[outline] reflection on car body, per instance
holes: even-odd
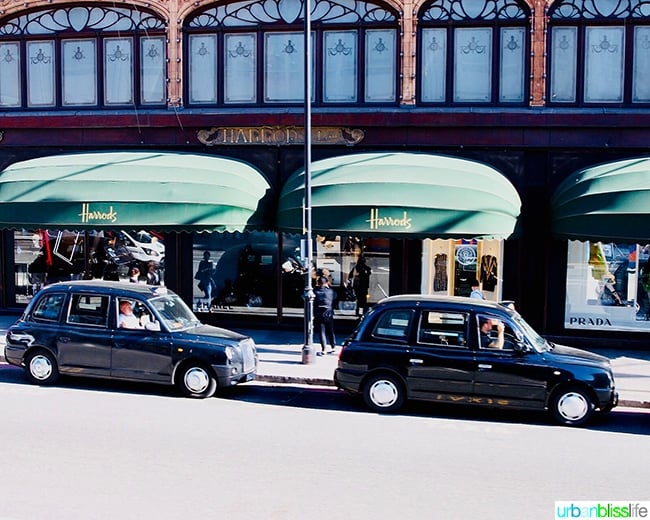
[[[53,284],[41,290],[30,303],[19,320],[8,329],[5,356],[8,363],[24,367],[29,380],[40,385],[54,384],[60,374],[172,384],[176,384],[183,394],[189,397],[211,397],[217,389],[252,380],[256,377],[258,358],[254,341],[250,338],[229,330],[202,324],[178,296],[162,287],[106,281],[74,281]],[[135,328],[118,328],[119,306],[121,301],[129,301],[133,310]]]
[[[569,425],[585,424],[596,411],[607,412],[617,405],[618,397],[609,360],[596,354],[548,342],[533,330],[514,309],[510,301],[507,305],[461,297],[442,297],[419,295],[405,295],[386,298],[380,302],[361,320],[353,334],[345,341],[334,376],[337,387],[355,394],[360,394],[371,409],[381,412],[395,412],[409,399],[549,411],[559,423]],[[489,323],[503,335],[502,341],[482,341],[480,324]]]

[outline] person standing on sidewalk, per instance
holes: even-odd
[[[479,281],[475,278],[470,282],[471,286],[471,292],[469,297],[472,298],[477,299],[484,300],[486,299],[481,290],[480,291],[480,286]]]
[[[317,287],[314,292],[314,324],[320,335],[321,351],[316,356],[322,356],[326,353],[327,345],[330,345],[329,355],[335,353],[336,342],[334,331],[334,308],[335,292],[329,285],[328,279],[324,276],[320,276],[317,280]]]

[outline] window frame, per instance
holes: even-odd
[[[571,2],[558,2],[549,10],[548,25],[547,57],[549,74],[546,80],[547,98],[547,105],[555,107],[581,107],[642,108],[650,106],[650,94],[647,100],[634,101],[634,96],[639,87],[635,82],[635,65],[637,61],[635,45],[635,33],[638,28],[650,29],[650,17],[642,17],[634,14],[637,3],[633,1],[627,3],[622,2],[623,8],[631,11],[625,16],[606,16],[590,9],[586,18],[579,10],[579,6]],[[621,84],[622,99],[618,101],[597,100],[587,101],[587,37],[588,30],[600,27],[604,29],[611,28],[622,29],[623,38],[622,45],[624,49],[621,59],[622,67]],[[576,37],[574,90],[573,100],[564,100],[556,101],[553,94],[555,66],[556,62],[553,33],[557,29],[570,29],[575,29]],[[566,13],[554,17],[556,13]],[[645,74],[650,74],[650,66]],[[611,81],[608,75],[607,81]]]
[[[311,24],[312,36],[312,105],[319,107],[392,106],[398,106],[400,101],[400,78],[401,64],[400,41],[400,18],[398,13],[380,1],[368,5],[392,16],[393,20],[359,20],[355,22],[324,20],[314,19]],[[267,74],[265,57],[267,37],[275,33],[301,33],[304,37],[304,21],[299,13],[291,23],[284,20],[270,20],[266,22],[251,21],[228,24],[214,19],[222,12],[212,6],[188,15],[183,27],[184,44],[183,49],[183,61],[188,64],[192,62],[190,40],[195,35],[216,35],[218,61],[217,66],[216,102],[196,102],[191,99],[192,85],[192,72],[189,66],[184,70],[183,93],[186,106],[191,108],[206,107],[234,108],[251,107],[303,106],[304,87],[299,100],[282,100],[266,101],[267,86],[266,79]],[[341,100],[327,101],[325,97],[325,41],[327,33],[356,31],[356,78],[355,99],[350,101]],[[256,33],[255,62],[256,93],[255,100],[238,102],[226,100],[226,72],[225,45],[226,39],[237,33],[245,34]],[[395,47],[391,53],[394,72],[392,88],[394,93],[393,100],[366,101],[367,82],[365,78],[366,35],[372,30],[390,30],[394,33]],[[199,27],[196,21],[201,18],[212,20]],[[337,5],[336,0],[320,0],[329,5]],[[234,16],[231,12],[229,20]]]
[[[162,39],[165,43],[168,37],[165,23],[152,12],[112,6],[76,6],[65,5],[46,9],[42,8],[20,13],[14,17],[0,21],[0,43],[17,43],[19,66],[18,86],[20,102],[14,104],[0,105],[0,111],[83,110],[165,107],[167,102],[167,44],[163,45],[164,53],[161,66],[163,95],[161,101],[153,103],[146,102],[142,93],[143,79],[141,43],[146,39]],[[64,99],[66,84],[64,58],[64,46],[75,41],[91,42],[94,47],[94,90],[95,103],[81,102],[68,102]],[[132,56],[131,75],[132,102],[112,103],[108,101],[110,97],[106,90],[105,42],[112,39],[130,39],[132,43]],[[35,104],[31,102],[30,87],[28,47],[39,42],[52,42],[52,102]],[[75,8],[90,12],[85,26],[80,28],[71,26],[62,28],[49,27],[47,20],[73,18]],[[114,20],[111,25],[104,27],[100,23],[108,24],[112,22],[98,22],[97,17],[90,16],[91,10],[104,10],[106,20]],[[131,24],[131,28],[124,30],[124,20]],[[112,18],[107,15],[113,12],[118,13]],[[68,78],[69,85],[75,83]]]
[[[514,107],[527,106],[530,98],[530,76],[531,66],[529,58],[531,42],[530,8],[524,3],[517,0],[502,0],[516,6],[521,12],[520,17],[500,18],[495,13],[473,12],[460,6],[452,13],[453,4],[462,4],[464,0],[434,0],[424,3],[418,14],[416,64],[417,68],[416,81],[416,100],[419,105],[428,106],[485,106]],[[456,99],[456,61],[457,46],[460,30],[489,29],[491,33],[490,55],[489,97],[485,102],[467,99]],[[521,79],[522,85],[521,100],[502,100],[504,66],[508,63],[502,57],[506,39],[504,29],[523,29],[523,38]],[[424,73],[436,73],[426,66],[424,49],[427,44],[425,40],[426,32],[433,30],[444,30],[444,78],[439,79],[443,84],[443,99],[425,99],[425,90]],[[429,17],[438,16],[437,20],[425,18],[429,9],[433,14]],[[446,9],[450,10],[445,14]]]

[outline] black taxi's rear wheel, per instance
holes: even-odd
[[[201,364],[189,364],[182,368],[178,376],[177,383],[181,392],[187,397],[196,398],[207,398],[211,397],[215,394],[217,387],[217,381],[211,369]]]
[[[53,355],[47,351],[42,350],[32,352],[28,355],[25,361],[26,374],[31,383],[42,385],[51,385],[55,383],[59,376],[58,367]]]
[[[555,393],[551,400],[551,412],[556,421],[562,425],[573,426],[579,426],[585,424],[593,415],[595,407],[594,403],[588,392],[583,389],[575,387],[567,387]]]
[[[402,383],[396,376],[388,374],[371,375],[364,385],[363,395],[364,401],[369,408],[376,412],[383,413],[390,413],[395,412],[403,406],[406,398],[405,391]]]

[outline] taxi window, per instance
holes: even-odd
[[[378,320],[373,330],[372,336],[377,339],[400,340],[407,340],[410,324],[413,318],[414,312],[410,310],[390,310],[383,313]]]
[[[466,348],[467,344],[467,329],[468,317],[465,313],[434,311],[425,311],[422,312],[418,337],[419,343],[455,347]]]
[[[71,298],[70,309],[67,321],[70,323],[85,325],[107,327],[108,303],[108,296],[99,295],[77,294],[73,294]]]
[[[65,298],[65,294],[61,293],[56,293],[54,294],[47,294],[38,301],[32,313],[33,319],[40,321],[58,321],[59,319]]]

